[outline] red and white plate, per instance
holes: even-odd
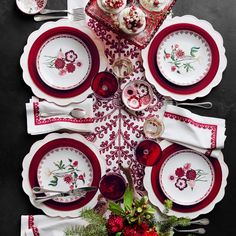
[[[195,151],[189,149],[185,150],[178,151],[169,156],[163,163],[160,170],[159,175],[159,179],[161,188],[164,193],[169,199],[178,204],[183,205],[193,205],[198,203],[205,199],[211,191],[214,184],[215,178],[215,174],[214,169],[212,164],[206,156]]]
[[[206,76],[210,69],[212,64],[212,56],[211,49],[208,43],[205,38],[193,30],[177,30],[164,37],[157,50],[157,64],[160,71],[164,77],[172,83],[182,86],[186,86],[195,84],[200,81]],[[181,28],[181,25],[177,26]]]
[[[23,72],[23,78],[26,84],[30,86],[33,92],[37,97],[42,98],[60,105],[67,105],[73,102],[82,102],[92,91],[90,86],[93,78],[99,71],[102,71],[106,68],[107,60],[104,54],[104,49],[101,41],[95,39],[93,34],[83,21],[77,22],[70,22],[65,20],[61,20],[56,22],[48,22],[41,26],[40,29],[32,33],[29,37],[20,61]]]
[[[72,217],[78,217],[80,210],[84,207],[93,208],[96,204],[99,191],[96,191],[87,193],[85,198],[75,197],[56,198],[40,204],[34,201],[34,196],[32,192],[33,187],[38,186],[52,190],[68,191],[68,190],[86,186],[98,186],[101,178],[105,172],[105,163],[95,146],[89,142],[82,136],[78,134],[51,134],[47,136],[42,140],[35,143],[32,147],[30,151],[23,160],[23,170],[22,174],[23,180],[23,188],[25,192],[29,197],[32,204],[36,207],[43,210],[46,214],[51,216]]]
[[[170,198],[173,202],[173,207],[170,213],[180,217],[186,217],[195,218],[202,214],[206,214],[212,210],[217,202],[219,202],[224,196],[226,184],[227,184],[228,168],[224,161],[222,152],[219,158],[208,157],[202,154],[179,145],[170,143],[166,141],[162,141],[160,145],[162,149],[162,156],[156,166],[145,168],[144,185],[145,189],[147,190],[150,201],[161,210],[164,210],[164,201]]]
[[[197,19],[196,17],[187,15],[182,17],[175,17],[171,19],[167,19],[163,24],[147,48],[142,51],[143,63],[145,70],[146,77],[150,83],[152,83],[161,94],[172,98],[179,101],[183,101],[189,99],[194,99],[197,97],[202,97],[208,94],[212,88],[219,84],[222,78],[222,74],[225,69],[227,64],[227,60],[225,56],[225,50],[223,44],[223,40],[220,34],[214,30],[210,23],[206,21]]]

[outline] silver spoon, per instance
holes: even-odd
[[[44,112],[40,113],[40,117],[44,118],[49,117],[61,115],[69,115],[75,118],[84,118],[86,114],[86,111],[83,109],[79,108],[76,108],[72,109],[69,113],[61,112]]]
[[[202,218],[204,219],[195,220],[190,222],[191,224],[200,225],[208,225],[210,222],[210,220],[206,218]]]
[[[201,234],[205,234],[206,232],[207,231],[203,228],[192,229],[180,230],[179,230],[175,228],[173,229],[177,232],[184,233],[190,233]]]

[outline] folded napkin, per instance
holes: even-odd
[[[167,105],[165,112],[163,117],[164,131],[160,138],[162,138],[172,142],[177,143],[182,145],[196,150],[208,155],[210,154],[212,156],[217,157],[220,149],[224,148],[224,143],[226,138],[225,133],[225,120],[223,119],[207,117],[194,114],[188,110],[183,108],[178,107],[173,105]]]
[[[27,129],[28,133],[34,135],[52,132],[59,130],[69,130],[77,132],[94,132],[93,105],[93,99],[89,98],[84,101],[80,103],[71,104],[67,106],[59,106],[53,103],[50,103],[46,101],[40,101],[38,98],[34,97],[26,104],[27,124]],[[85,117],[81,118],[74,118],[69,115],[61,115],[46,117],[41,117],[40,115],[41,113],[62,112],[68,113],[75,108],[79,108],[84,109],[86,113]]]
[[[85,226],[89,223],[88,222],[81,218],[70,218],[50,217],[42,215],[25,215],[21,216],[21,236],[40,236],[38,235],[45,236],[64,236],[65,234],[65,230],[69,228],[69,227],[73,227],[78,225]]]

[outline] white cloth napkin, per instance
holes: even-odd
[[[196,150],[208,155],[211,154],[211,156],[217,157],[220,149],[224,148],[224,143],[226,138],[225,133],[225,119],[214,118],[197,115],[189,111],[189,110],[172,105],[167,105],[163,118],[164,127],[164,131],[161,138]]]
[[[84,219],[80,218],[66,218],[54,217],[50,217],[43,215],[24,215],[22,216],[21,217],[21,236],[39,236],[37,235],[44,236],[64,236],[64,232],[68,227],[72,227],[78,225],[85,226],[88,224]]]
[[[39,98],[33,97],[30,102],[26,104],[27,124],[27,129],[28,133],[34,135],[47,133],[56,131],[61,130],[69,130],[77,132],[94,132],[93,113],[93,98],[88,98],[84,101],[80,103],[71,104],[67,106],[59,106],[53,103],[50,103],[46,101],[39,101]],[[46,118],[40,117],[40,113],[57,112],[70,112],[74,108],[81,108],[85,110],[86,114],[84,118],[74,118],[68,115],[60,115]]]

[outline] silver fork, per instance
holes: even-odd
[[[67,16],[63,16],[47,15],[36,15],[34,16],[34,20],[38,22],[41,21],[49,20],[62,19],[68,19],[72,21],[80,21],[85,19],[85,17],[86,17],[84,12],[78,12],[74,14],[70,14]]]
[[[169,100],[168,98],[167,103],[170,104],[178,106],[187,106],[198,107],[206,109],[211,109],[213,106],[212,102],[201,102],[197,103],[193,102],[178,102],[174,100]]]
[[[76,9],[61,10],[44,9],[43,8],[40,12],[40,14],[44,14],[43,15],[45,14],[56,13],[68,13],[73,15],[81,13],[84,13],[84,8],[74,8]]]
[[[189,229],[183,230],[179,230],[175,228],[173,229],[177,232],[184,233],[190,233],[201,234],[205,234],[206,232],[207,231],[203,228]]]

